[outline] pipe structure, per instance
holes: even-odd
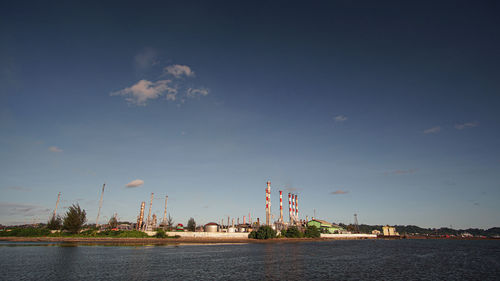
[[[282,198],[282,192],[281,190],[279,191],[280,197],[280,223],[284,222],[283,221],[283,213]]]
[[[243,224],[245,224],[245,216],[243,216]]]
[[[292,224],[292,210],[291,199],[291,195],[292,194],[288,193],[289,209],[289,223]]]
[[[58,195],[56,203],[56,206],[53,213],[54,218],[56,217],[58,205],[60,200],[61,192],[59,192]]]
[[[151,219],[152,203],[153,203],[154,193],[151,193],[150,207],[149,208],[148,217],[145,228],[147,229],[145,230],[149,230],[150,229]]]
[[[144,215],[145,203],[144,200],[141,204],[140,212],[138,220],[136,227],[137,230],[142,230],[142,226],[144,219]]]
[[[292,194],[292,216],[294,224],[296,223],[295,212],[295,196],[296,195]]]
[[[104,191],[105,187],[105,182],[102,187],[102,190],[100,199],[98,212],[96,220],[96,227],[98,227],[98,222],[100,214],[101,208],[102,208],[103,196]]]
[[[167,204],[168,196],[166,196],[165,203],[164,212],[163,221],[162,219],[162,224],[165,226],[167,223]]]

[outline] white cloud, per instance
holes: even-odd
[[[51,152],[53,152],[58,153],[64,151],[56,146],[51,146],[47,149]]]
[[[158,63],[156,58],[157,58],[157,51],[151,48],[144,48],[143,50],[134,57],[134,62],[136,67],[139,69],[143,70],[148,68]]]
[[[455,127],[456,129],[461,130],[468,128],[471,128],[476,127],[480,124],[477,122],[465,122],[467,123],[460,124],[456,124]]]
[[[208,89],[202,88],[197,88],[199,89],[193,88],[188,88],[186,92],[186,96],[190,98],[192,98],[201,95],[201,96],[205,96],[209,94]]]
[[[184,75],[190,77],[195,75],[194,71],[192,71],[190,67],[185,65],[181,65],[175,64],[174,65],[170,65],[164,68],[164,72],[167,74],[173,75],[174,77],[179,78],[183,76]]]
[[[116,95],[127,96],[126,100],[132,104],[145,106],[148,100],[152,99],[156,99],[166,92],[169,94],[175,94],[177,91],[177,89],[169,86],[170,80],[161,80],[154,82],[146,80],[141,80],[132,86],[116,92],[111,93],[111,95]]]
[[[134,180],[126,184],[125,186],[131,188],[138,187],[144,184],[144,181],[140,179],[135,179],[137,180]]]
[[[339,115],[334,117],[335,122],[343,122],[349,119],[345,116],[343,115]]]
[[[431,128],[430,128],[423,131],[424,134],[429,134],[434,133],[434,134],[439,132],[441,131],[441,127],[440,126],[436,126]]]

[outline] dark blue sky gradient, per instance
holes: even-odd
[[[59,191],[63,192],[64,207],[78,201],[88,212],[90,221],[95,220],[100,185],[106,180],[109,187],[105,197],[103,221],[115,212],[124,220],[135,220],[141,201],[147,201],[152,191],[157,197],[154,211],[161,216],[162,199],[167,193],[171,199],[169,211],[179,223],[192,216],[200,223],[246,215],[264,218],[265,181],[272,181],[273,214],[278,215],[278,189],[298,192],[302,217],[314,215],[333,222],[351,223],[356,212],[362,224],[415,224],[423,226],[486,227],[499,226],[500,133],[500,9],[497,1],[387,1],[239,2],[235,1],[165,2],[25,2],[0,3],[0,172],[2,195],[0,202],[0,224],[46,221]],[[166,65],[187,65],[196,75],[177,79],[180,93],[188,88],[209,88],[209,95],[172,101],[163,95],[142,105],[128,103],[123,96],[110,95],[142,80],[155,81],[174,78],[162,73]],[[144,186],[126,189],[124,185],[135,179],[144,179]],[[136,57],[150,53],[151,60],[138,65]],[[48,151],[54,145],[60,152]],[[346,194],[330,194],[340,190]]]

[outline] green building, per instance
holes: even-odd
[[[306,224],[309,226],[313,226],[317,227],[320,231],[322,233],[334,234],[335,233],[341,233],[345,232],[345,229],[337,225],[332,224],[326,221],[317,219],[313,219]]]

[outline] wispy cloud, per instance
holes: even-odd
[[[195,74],[189,66],[185,65],[173,64],[175,65],[170,65],[164,68],[164,73],[172,75],[177,78],[179,78],[183,76],[193,77]]]
[[[423,131],[424,134],[435,134],[440,132],[441,131],[441,127],[440,126],[436,126],[431,128],[430,128]]]
[[[285,191],[290,192],[296,192],[300,190],[299,188],[289,187],[288,187],[284,189]]]
[[[137,69],[141,70],[145,70],[158,63],[156,50],[152,48],[145,48],[134,57],[134,62]]]
[[[333,118],[335,122],[343,122],[349,119],[344,115],[338,115]]]
[[[141,80],[132,86],[116,92],[111,93],[112,97],[114,95],[127,96],[126,100],[131,104],[143,106],[146,105],[148,100],[156,99],[165,93],[176,95],[177,89],[169,86],[170,80],[159,80],[155,82],[150,81],[146,80]]]
[[[56,146],[51,146],[47,149],[51,152],[58,153],[64,151]]]
[[[477,127],[480,124],[477,122],[465,122],[467,123],[458,124],[457,123],[454,127],[459,130],[463,130],[464,129]]]
[[[196,97],[202,95],[200,96],[205,96],[209,94],[209,93],[208,89],[202,88],[188,88],[186,92],[186,96],[192,98]]]
[[[27,192],[32,190],[31,189],[20,186],[10,186],[3,189],[14,190],[19,191],[23,191]]]
[[[142,186],[144,183],[144,181],[140,179],[135,179],[137,180],[134,180],[125,185],[126,187],[131,188]]]
[[[337,195],[341,195],[349,193],[348,191],[341,190],[338,190],[330,192],[330,194]]]
[[[8,202],[0,202],[0,212],[4,214],[7,214],[11,216],[32,216],[37,215],[44,214],[50,211],[50,209],[43,207],[44,206],[25,204]]]
[[[418,171],[418,169],[398,170],[400,169],[392,171],[385,172],[386,175],[393,174],[397,175],[412,174]]]

